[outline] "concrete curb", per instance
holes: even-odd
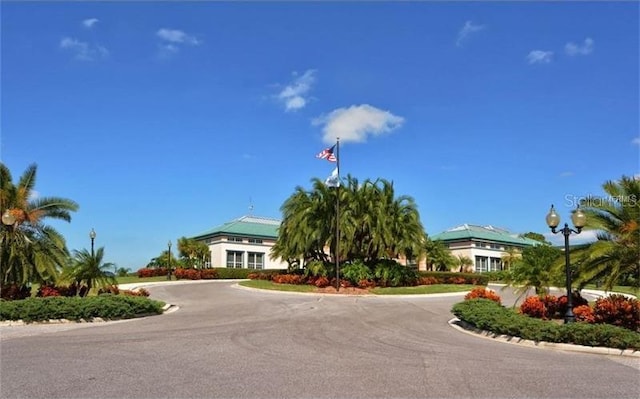
[[[640,359],[640,351],[615,349],[616,348],[598,347],[594,347],[562,343],[539,342],[528,340],[513,336],[505,335],[500,335],[484,330],[479,329],[457,318],[453,318],[447,323],[452,327],[459,331],[472,335],[504,343],[513,344],[531,347],[555,350],[577,352],[604,355],[609,355],[631,357]]]

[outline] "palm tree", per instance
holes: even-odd
[[[33,164],[29,166],[20,178],[17,184],[13,183],[11,174],[6,165],[0,163],[0,211],[3,214],[0,237],[0,285],[15,284],[23,286],[31,282],[40,282],[55,281],[59,274],[61,268],[67,260],[69,255],[64,238],[55,229],[43,223],[45,219],[57,219],[69,222],[71,218],[70,213],[78,209],[78,205],[71,200],[58,197],[37,197],[34,190],[37,172],[37,166]]]
[[[347,176],[342,187],[338,189],[328,187],[319,179],[312,179],[313,187],[310,192],[298,186],[293,195],[287,199],[281,208],[283,215],[283,221],[279,230],[278,240],[273,248],[272,256],[287,259],[291,265],[299,259],[304,261],[315,260],[325,262],[334,261],[338,255],[341,261],[346,261],[359,259],[365,262],[374,262],[381,259],[393,259],[399,256],[417,256],[421,254],[425,236],[413,198],[406,196],[395,198],[392,183],[382,179],[373,182],[369,180],[361,183],[352,176]],[[337,245],[336,226],[336,195],[340,196],[340,212],[339,217],[340,229],[339,256],[336,252]],[[329,255],[324,249],[329,247]]]
[[[449,249],[440,241],[434,241],[428,238],[425,242],[424,246],[426,254],[426,265],[431,270],[435,269],[437,271],[450,271],[452,267],[454,267],[456,263],[456,258],[451,253]]]
[[[71,265],[65,274],[79,286],[86,285],[87,289],[82,293],[86,296],[93,287],[100,288],[110,285],[117,284],[114,275],[108,272],[115,267],[113,263],[103,263],[104,248],[100,246],[94,254],[85,249],[79,251],[75,249]]]
[[[457,260],[457,262],[460,267],[460,272],[469,272],[471,267],[474,265],[474,260],[469,257],[465,255],[458,255]]]
[[[509,286],[516,287],[516,293],[520,294],[518,300],[533,287],[538,295],[543,295],[548,293],[551,285],[558,282],[562,279],[561,274],[555,266],[557,260],[562,257],[562,251],[549,245],[544,244],[525,248],[522,253],[522,258],[516,262],[510,269],[510,273],[506,275],[506,282]]]
[[[577,279],[577,283],[602,279],[605,289],[609,290],[622,279],[626,277],[640,288],[640,178],[623,176],[619,181],[608,181],[603,184],[603,189],[607,195],[603,197],[589,197],[582,200],[581,205],[587,217],[587,224],[584,228],[597,230],[597,240],[585,249],[575,251],[575,255],[582,258],[582,269],[580,275]]]
[[[522,258],[522,253],[518,248],[514,247],[507,247],[501,257],[502,262],[504,270],[510,270],[513,265]]]

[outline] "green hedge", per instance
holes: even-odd
[[[284,270],[276,269],[278,270],[262,270],[239,268],[213,268],[217,271],[218,279],[247,279],[249,274],[255,273],[258,274],[269,274],[274,275],[287,273],[286,269]]]
[[[489,282],[489,278],[487,276],[477,273],[444,272],[420,271],[419,274],[420,277],[432,277],[436,278],[443,283],[449,283],[450,279],[454,279],[465,278],[465,284],[469,284],[486,286]]]
[[[164,303],[144,297],[104,295],[92,297],[58,297],[30,298],[22,300],[8,301],[0,301],[0,320],[22,320],[26,322],[45,321],[52,319],[66,319],[75,321],[88,320],[99,317],[107,320],[132,318],[152,314],[161,314]]]
[[[485,299],[473,299],[458,303],[453,306],[452,311],[459,319],[476,327],[493,333],[513,336],[538,342],[542,341],[560,343],[569,343],[578,345],[607,347],[611,348],[640,350],[640,334],[623,328],[606,324],[590,324],[579,322],[567,324],[557,324],[553,322],[529,317],[518,313],[512,309],[506,308],[492,301]]]

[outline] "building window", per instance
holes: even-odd
[[[262,244],[263,242],[263,240],[262,239],[250,238],[248,240],[249,243],[254,244]]]
[[[484,256],[476,256],[475,259],[475,271],[480,273],[483,272],[487,272],[488,270],[488,257]]]
[[[484,248],[485,246],[486,245],[482,242],[477,242],[476,241],[475,246],[479,248]]]
[[[232,242],[243,242],[243,239],[241,237],[229,236],[228,238],[227,236],[227,241]]]
[[[249,252],[248,255],[248,268],[251,269],[264,269],[264,254],[262,253],[255,253]]]
[[[243,252],[239,251],[227,251],[227,268],[242,268],[243,266]]]
[[[490,245],[491,250],[492,249],[502,249],[502,246],[500,244],[492,243]]]
[[[490,267],[489,271],[498,271],[502,270],[502,260],[499,258],[491,257],[490,260]]]

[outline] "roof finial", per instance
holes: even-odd
[[[254,207],[252,202],[252,198],[250,196],[249,201],[249,216],[252,216],[252,214]]]

